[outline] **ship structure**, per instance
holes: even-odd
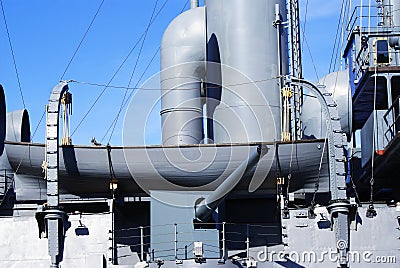
[[[348,10],[342,69],[328,74],[315,83],[303,78],[298,0],[206,0],[204,6],[192,0],[191,7],[173,20],[165,31],[160,48],[161,63],[159,99],[161,97],[162,144],[138,146],[129,142],[137,126],[132,124],[139,113],[137,105],[129,105],[125,116],[123,146],[102,145],[94,139],[92,146],[72,144],[69,132],[69,115],[72,105],[73,81],[62,81],[53,88],[46,109],[46,143],[32,143],[28,110],[6,112],[5,90],[0,89],[0,138],[1,170],[0,267],[214,267],[396,267],[400,257],[400,171],[400,121],[400,2],[392,0],[371,1],[365,6],[345,1]],[[138,94],[139,101],[146,102],[146,98]]]

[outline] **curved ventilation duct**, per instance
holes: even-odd
[[[162,143],[166,145],[189,144],[199,144],[203,139],[203,103],[201,91],[204,78],[205,78],[205,11],[204,7],[195,7],[199,4],[192,1],[193,8],[181,14],[171,22],[164,34],[161,45],[161,80],[162,96],[161,100],[162,132]]]
[[[211,81],[214,77],[222,79],[222,91],[219,104],[212,107],[207,107],[208,114],[212,116],[215,143],[250,142],[271,141],[280,139],[281,129],[281,101],[278,74],[280,68],[283,75],[288,74],[287,37],[286,31],[282,26],[279,34],[273,23],[276,19],[275,12],[276,4],[278,4],[281,17],[281,21],[286,21],[286,2],[277,0],[272,1],[258,0],[247,1],[241,0],[208,0],[206,5],[207,11],[207,39],[208,43],[207,58],[207,82],[216,85],[219,81]],[[219,69],[214,66],[217,62],[220,66],[220,75],[214,72]],[[279,41],[281,45],[280,56],[278,46]]]
[[[7,113],[6,134],[6,140],[8,141],[19,142],[30,142],[30,126],[29,115],[26,109],[14,111]]]
[[[0,85],[0,157],[3,153],[4,149],[4,142],[6,134],[6,111],[5,96],[4,91],[2,85]]]
[[[318,85],[326,87],[326,91],[333,94],[333,97],[337,104],[341,127],[344,132],[350,138],[352,123],[352,103],[348,69],[335,72],[329,74],[319,80]],[[317,99],[311,96],[306,96],[304,99],[304,103],[302,109],[303,127],[303,131],[305,138],[325,138],[326,134],[326,120],[320,104]]]

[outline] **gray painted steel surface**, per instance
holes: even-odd
[[[329,157],[330,183],[331,201],[347,199],[346,192],[346,157],[345,150],[347,147],[347,143],[345,139],[345,136],[340,125],[337,106],[332,96],[334,94],[329,93],[324,90],[319,90],[314,84],[302,79],[292,78],[292,82],[293,82],[306,87],[311,90],[321,104],[324,114],[328,118],[327,123],[327,146]]]
[[[311,83],[302,79],[292,78],[292,81],[301,85],[305,86],[312,91],[320,103],[327,119],[327,146],[329,158],[329,171],[331,200],[329,206],[327,207],[330,213],[334,232],[336,239],[336,244],[338,249],[339,257],[338,263],[341,266],[347,267],[348,262],[347,255],[349,248],[349,215],[350,203],[347,198],[346,175],[346,156],[345,152],[347,145],[344,132],[342,130],[338,113],[337,105],[334,100],[331,93],[327,92],[322,88],[319,89]]]
[[[249,158],[244,161],[205,199],[195,206],[195,218],[202,222],[206,222],[211,216],[213,212],[217,209],[219,205],[224,199],[234,188],[240,181],[245,175],[247,171],[253,168],[257,164],[261,157],[261,148],[258,148],[250,154]]]
[[[81,214],[70,215],[69,220],[71,225],[67,232],[67,242],[65,243],[62,267],[81,267],[92,268],[104,267],[107,258],[111,256],[109,248],[110,244],[108,230],[111,225],[111,213],[104,214]],[[35,210],[28,211],[30,215],[24,214],[28,209],[15,209],[15,217],[0,218],[0,234],[1,238],[0,245],[5,249],[0,252],[0,267],[24,267],[49,268],[49,259],[47,251],[47,239],[38,239],[37,223],[33,214]],[[83,227],[87,229],[87,234],[81,236],[80,232]]]
[[[290,38],[291,64],[291,75],[298,78],[303,78],[302,68],[302,64],[300,34],[301,36],[300,27],[299,0],[288,0],[289,13]],[[293,101],[294,109],[292,109],[292,113],[293,117],[292,121],[293,127],[292,126],[293,139],[299,140],[303,138],[303,134],[302,131],[303,129],[301,117],[302,113],[303,97],[302,89],[295,86],[293,86],[294,92]]]
[[[7,113],[6,128],[6,140],[8,141],[23,142],[29,142],[30,140],[30,124],[28,111],[25,108],[24,110],[20,110],[14,111]]]
[[[375,207],[378,212],[378,217],[371,219],[365,216],[368,206],[359,207],[356,221],[352,223],[350,232],[349,259],[349,267],[397,267],[399,263],[376,263],[375,258],[379,256],[395,256],[398,262],[400,252],[397,248],[399,244],[396,233],[399,226],[397,220],[400,215],[399,207],[391,207],[381,204],[376,204]],[[298,267],[337,267],[337,252],[334,235],[330,228],[332,223],[326,207],[318,207],[315,211],[317,218],[311,219],[295,215],[307,215],[307,210],[290,210],[290,219],[283,220],[282,224],[285,228],[286,241],[285,253],[290,255],[293,260],[297,257],[294,253],[298,253]]]
[[[64,244],[64,240],[66,229],[68,216],[59,207],[59,123],[61,100],[63,96],[68,90],[68,85],[66,81],[62,81],[52,89],[49,102],[46,108],[46,135],[45,160],[43,167],[47,184],[47,205],[41,212],[37,211],[36,219],[40,213],[44,213],[44,220],[47,228],[46,232],[48,240],[48,250],[51,261],[50,267],[57,268],[62,260]]]
[[[347,70],[344,70],[331,73],[320,79],[318,83],[318,86],[326,88],[324,90],[332,94],[333,98],[337,104],[338,113],[340,118],[340,123],[343,130],[349,137],[352,129],[352,102],[350,90],[349,75]],[[325,138],[326,134],[326,118],[322,110],[321,104],[318,101],[314,96],[310,94],[304,98],[304,104],[302,109],[303,119],[304,134],[309,137],[321,138]]]
[[[115,175],[119,181],[119,189],[122,193],[136,195],[144,192],[143,188],[147,190],[182,190],[195,189],[200,191],[213,190],[243,162],[258,145],[254,144],[235,144],[229,145],[167,146],[129,147],[111,147],[111,154]],[[317,140],[311,142],[293,143],[277,143],[274,150],[270,150],[261,161],[266,178],[262,183],[259,191],[276,194],[276,175],[278,170],[282,176],[292,173],[291,192],[307,192],[312,193],[319,174],[319,165],[321,156],[323,156],[322,168],[320,172],[320,183],[319,192],[327,192],[329,188],[328,170],[326,154],[322,155],[323,149],[323,141]],[[60,194],[68,193],[83,196],[106,196],[110,194],[109,185],[110,179],[108,165],[107,148],[103,146],[67,146],[60,148],[60,159],[59,174]],[[42,165],[45,149],[43,144],[16,143],[6,142],[6,149],[8,158],[14,170],[19,166],[19,173],[28,176],[33,183],[35,179],[43,180]],[[251,177],[246,176],[235,189],[239,191],[248,192]],[[26,199],[29,193],[25,192]]]
[[[161,45],[161,80],[162,96],[161,100],[162,132],[162,143],[166,145],[183,144],[196,144],[201,143],[203,136],[203,121],[202,117],[203,113],[202,107],[203,103],[201,96],[202,81],[205,81],[205,56],[206,52],[205,37],[205,10],[203,6],[197,8],[193,8],[181,14],[171,22],[164,34]]]
[[[280,63],[282,67],[282,74],[287,74],[288,70],[287,43],[286,29],[281,31],[281,54],[282,62],[279,63],[277,30],[273,25],[275,18],[275,4],[279,4],[282,17],[282,21],[286,21],[286,1],[275,1],[255,0],[250,1],[236,0],[206,0],[207,16],[208,61],[221,64],[220,75],[213,73],[219,69],[207,66],[207,82],[215,84],[209,77],[222,77],[222,90],[220,94],[220,102],[215,108],[213,115],[214,141],[218,143],[268,141],[280,139],[281,127],[281,106],[278,70]]]
[[[68,86],[67,82],[61,82],[54,87],[51,93],[50,99],[46,109],[46,148],[45,165],[44,169],[45,173],[45,177],[47,182],[47,199],[49,207],[58,207],[59,203],[59,182],[58,184],[59,176],[59,118],[60,102],[63,94],[68,90]]]
[[[184,192],[166,191],[151,191],[150,222],[151,220],[150,229],[150,248],[154,250],[154,259],[160,258],[166,260],[173,260],[175,253],[178,259],[185,259],[185,245],[188,246],[187,251],[187,258],[193,257],[192,251],[193,247],[191,242],[198,241],[203,241],[205,245],[204,254],[207,258],[219,258],[219,231],[216,229],[193,229],[193,224],[191,221],[194,217],[194,213],[193,206],[196,199],[207,196],[210,192],[202,192],[188,191]],[[165,200],[179,200],[179,205],[173,205]],[[175,223],[178,234],[175,236],[174,228]],[[176,244],[178,250],[175,252],[174,244]]]
[[[392,19],[392,26],[395,27],[400,27],[400,12],[399,14],[400,6],[400,2],[395,0],[391,0],[390,3],[392,6],[392,13],[391,11]],[[397,29],[398,31],[398,28]]]
[[[386,27],[400,27],[400,15],[398,11],[400,10],[400,2],[396,0],[382,0],[383,7],[384,15],[383,13],[384,18],[384,22]]]
[[[373,155],[375,155],[375,152],[380,150],[383,151],[390,142],[392,137],[388,133],[384,133],[388,130],[388,125],[393,124],[393,118],[390,116],[385,119],[384,116],[387,110],[374,110],[371,114],[366,122],[360,132],[361,152],[361,164],[363,168],[367,168],[366,164],[370,165],[370,162]]]

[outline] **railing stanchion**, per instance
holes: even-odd
[[[226,260],[226,232],[225,228],[226,222],[223,222],[222,225],[222,259],[225,260]]]
[[[140,255],[141,253],[140,257],[141,255],[141,261],[144,261],[144,233],[143,226],[140,226],[140,232],[141,246],[141,250]]]
[[[187,260],[187,252],[188,254],[187,249],[188,248],[186,244],[185,247],[185,260]]]
[[[6,195],[7,191],[7,172],[5,168],[4,173],[4,195]]]
[[[247,230],[246,231],[247,235],[246,240],[246,256],[248,260],[250,256],[250,251],[249,253],[250,248],[250,244],[249,231],[249,224],[247,224],[246,227]]]
[[[177,229],[177,225],[175,222],[174,226],[175,236],[174,240],[175,254],[175,260],[179,259],[178,258],[178,242],[177,237],[178,233]]]

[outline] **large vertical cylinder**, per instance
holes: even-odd
[[[202,82],[205,76],[205,12],[204,7],[200,7],[196,8],[194,4],[192,9],[183,13],[172,21],[164,34],[161,46],[161,79],[162,97],[161,101],[162,131],[162,143],[165,145],[188,144],[197,144],[201,142],[203,138],[203,116],[201,92]]]
[[[220,103],[214,108],[213,117],[214,140],[216,143],[272,141],[280,138],[281,130],[281,105],[280,88],[278,74],[286,75],[288,71],[287,34],[283,27],[275,27],[273,23],[276,19],[275,7],[278,3],[282,22],[286,21],[286,3],[282,0],[206,0],[207,15],[208,61],[212,62],[207,65],[207,81],[213,84],[212,77],[222,77],[222,93],[220,97]],[[209,68],[210,64],[215,64],[216,60],[211,57],[219,55],[221,75],[217,75],[211,72],[219,68]],[[280,42],[281,48],[277,49]]]

